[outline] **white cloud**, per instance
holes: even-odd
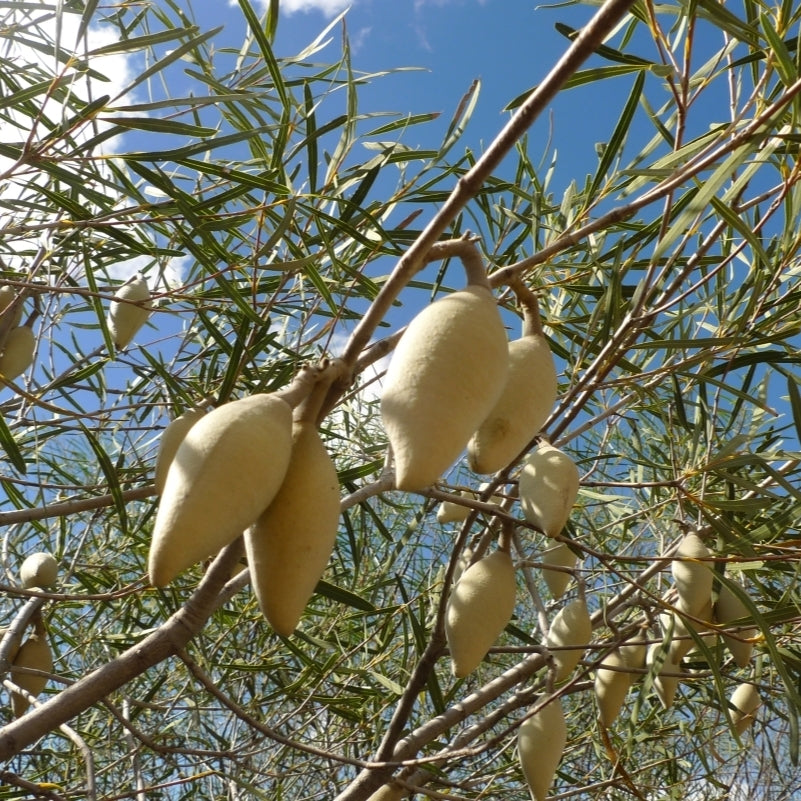
[[[280,6],[281,12],[285,13],[289,15],[299,12],[308,13],[317,11],[329,18],[334,16],[352,5],[354,0],[281,0]]]

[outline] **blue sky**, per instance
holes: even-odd
[[[476,111],[462,143],[479,152],[495,137],[510,115],[502,110],[509,101],[541,80],[567,47],[569,41],[555,30],[556,21],[578,28],[591,18],[594,8],[584,5],[545,7],[518,0],[355,0],[344,17],[351,44],[354,68],[370,72],[410,66],[423,68],[418,72],[405,72],[379,80],[361,98],[364,106],[414,113],[441,111],[440,123],[430,126],[431,143],[439,140],[458,103],[474,79],[481,79],[481,90]],[[570,168],[561,171],[565,182],[576,176],[579,180],[596,165],[595,143],[607,138],[617,120],[617,113],[632,85],[630,76],[605,82],[603,93],[594,88],[580,88],[567,93],[555,101],[552,113],[542,117],[531,130],[530,143],[537,159],[550,140],[561,154],[570,153]],[[314,38],[343,4],[338,0],[283,0],[275,47],[278,56],[293,54]],[[339,29],[334,29],[331,43],[319,58],[335,58],[340,49]],[[306,10],[285,12],[298,7]]]

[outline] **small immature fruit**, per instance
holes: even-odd
[[[549,566],[560,567],[571,569],[575,568],[578,556],[566,543],[560,542],[544,550],[542,554],[541,561],[543,565],[542,575],[554,599],[558,599],[562,597],[572,577],[571,573],[561,570],[549,569]]]
[[[750,613],[741,599],[727,585],[721,585],[719,595],[714,607],[716,621],[720,624],[725,626],[736,620],[751,617]],[[758,628],[749,627],[730,634],[722,633],[723,638],[736,664],[740,667],[744,667],[749,663],[753,649],[753,643],[746,641],[754,638],[758,633]]]
[[[552,653],[555,672],[555,682],[561,682],[566,680],[575,668],[584,653],[592,635],[592,626],[586,602],[581,598],[577,598],[564,606],[554,618],[546,638],[546,646]]]
[[[622,707],[629,689],[637,675],[636,671],[645,665],[646,645],[638,640],[631,640],[611,651],[604,659],[597,669],[594,685],[595,693],[599,708],[599,715],[603,725],[609,727],[617,717]]]
[[[463,522],[469,515],[471,510],[470,507],[449,501],[442,501],[437,512],[437,519],[440,524],[445,524],[455,522]],[[472,497],[472,493],[463,490],[460,494],[464,497]]]
[[[525,519],[540,530],[547,536],[553,537],[560,534],[566,523],[578,493],[580,477],[575,463],[564,453],[548,443],[544,443],[526,457],[519,479],[519,495]]]
[[[58,563],[50,553],[44,552],[37,552],[27,557],[23,562],[20,568],[20,579],[23,589],[40,588],[48,588],[56,583],[58,572]]]
[[[263,614],[276,632],[287,637],[292,634],[328,562],[335,544],[340,510],[340,499],[337,472],[314,424],[309,422],[296,422],[293,429],[292,452],[286,475],[277,494],[251,527],[245,531],[245,543],[253,588]]]
[[[691,615],[698,616],[711,597],[714,575],[711,566],[702,562],[685,560],[700,560],[711,556],[710,552],[699,537],[694,532],[688,532],[682,539],[677,552],[677,558],[672,561],[671,568],[678,597],[678,605],[680,609]]]
[[[502,394],[488,415],[468,443],[468,460],[472,470],[481,474],[493,473],[507,466],[538,433],[553,408],[557,393],[557,377],[553,358],[545,337],[540,334],[530,334],[509,343],[509,374]]]
[[[677,674],[681,672],[680,666],[670,660],[669,653],[662,643],[653,643],[648,648],[646,659],[646,665],[654,670],[653,686],[664,709],[669,709],[673,704],[676,691],[680,680],[679,676],[670,674]]]
[[[511,619],[514,610],[516,594],[515,570],[509,552],[498,550],[474,563],[464,571],[453,589],[448,602],[445,623],[446,635],[451,655],[453,675],[457,677],[465,677],[477,667]]]
[[[20,669],[33,669],[48,673],[52,672],[53,664],[52,653],[43,628],[37,628],[37,633],[31,634],[21,646],[12,663],[11,676],[11,681],[32,695],[39,695],[47,683],[47,677],[24,672]],[[12,709],[15,717],[19,717],[24,714],[30,704],[27,698],[19,693],[12,692]]]
[[[120,287],[114,296],[116,300],[112,300],[108,312],[107,324],[112,341],[118,350],[124,349],[132,340],[138,331],[146,322],[151,312],[151,306],[145,302],[138,306],[131,302],[138,301],[142,302],[150,300],[150,294],[147,282],[143,276],[137,275]]]
[[[669,647],[669,661],[678,665],[685,656],[696,647],[696,642],[693,636],[693,632],[697,635],[703,634],[706,643],[710,648],[714,647],[714,639],[716,635],[708,633],[708,628],[673,611],[660,612],[659,618],[664,634],[670,632],[671,640]],[[710,596],[702,609],[694,617],[709,623],[712,619],[712,604]],[[677,608],[681,608],[681,604],[677,602]]]
[[[519,760],[533,801],[545,801],[552,783],[567,742],[567,729],[562,707],[559,698],[552,698],[548,703],[523,722],[518,731],[518,750]]]
[[[32,328],[26,324],[11,329],[6,340],[0,359],[0,377],[5,380],[12,381],[26,371],[32,365],[35,348],[35,336]]]
[[[0,287],[0,317],[5,318],[4,312],[8,309],[15,300],[17,296],[15,291],[11,286],[5,285]],[[21,322],[23,313],[23,303],[18,303],[16,309],[13,314],[13,319],[9,326],[11,328],[19,326]]]
[[[214,554],[241,534],[272,501],[284,478],[289,463],[292,441],[292,410],[284,400],[274,395],[260,394],[226,403],[213,410],[192,426],[179,446],[169,467],[154,526],[149,558],[149,580],[156,586],[165,586],[179,573],[196,562]]]
[[[368,798],[368,801],[400,801],[407,796],[408,791],[393,782],[388,784],[383,785]]]
[[[155,465],[155,487],[157,494],[162,494],[168,470],[178,448],[192,426],[207,413],[203,410],[189,410],[170,422],[162,433]]]
[[[398,490],[415,491],[431,485],[454,463],[472,435],[490,411],[503,390],[508,370],[507,339],[503,323],[491,291],[483,286],[469,285],[466,289],[455,292],[434,302],[415,317],[400,340],[387,370],[381,404],[382,417],[395,460],[395,484]]]
[[[742,683],[734,691],[729,702],[729,715],[736,732],[740,737],[755,721],[755,714],[761,703],[761,699],[754,685],[749,683]]]
[[[631,684],[633,677],[619,651],[616,649],[607,655],[597,669],[594,684],[594,690],[598,704],[600,720],[605,727],[609,727],[617,717],[622,707]]]

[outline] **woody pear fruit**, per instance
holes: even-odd
[[[532,801],[545,801],[553,781],[567,742],[567,728],[561,703],[558,698],[551,698],[548,702],[522,723],[518,731],[518,756]]]
[[[721,584],[718,598],[714,606],[715,618],[718,623],[725,626],[736,620],[752,617],[750,613],[742,600],[728,586]],[[721,634],[736,664],[740,667],[745,667],[750,661],[753,649],[752,639],[758,634],[758,629],[754,627],[747,627],[734,632]]]
[[[43,628],[37,627],[36,633],[31,634],[20,647],[12,663],[11,676],[11,681],[22,689],[35,696],[41,693],[47,682],[47,677],[25,672],[23,669],[32,669],[48,673],[52,672],[53,664],[52,653]],[[11,696],[13,713],[15,717],[20,717],[26,712],[30,704],[29,700],[23,695],[12,691]]]
[[[20,568],[20,579],[23,589],[40,588],[48,588],[56,583],[58,572],[58,563],[50,553],[44,552],[37,552],[27,557],[23,562]]]
[[[408,791],[393,782],[388,784],[384,784],[367,799],[367,801],[399,801],[408,795]]]
[[[310,422],[299,422],[294,425],[291,456],[284,480],[272,501],[245,534],[245,544],[253,587],[263,614],[275,631],[288,637],[294,630],[330,558],[335,542],[340,511],[339,483],[335,467],[314,424]]]
[[[583,598],[577,598],[567,604],[558,612],[551,625],[546,638],[546,646],[552,653],[555,671],[555,681],[560,682],[566,680],[575,668],[584,653],[592,635],[592,626],[586,602]]]
[[[169,467],[181,443],[192,426],[207,413],[203,410],[189,410],[170,422],[162,433],[156,460],[154,481],[157,494],[162,494],[164,487]]]
[[[498,550],[474,563],[463,572],[453,589],[447,605],[445,623],[446,635],[451,655],[453,675],[457,677],[465,677],[477,667],[511,619],[515,607],[516,587],[514,567],[509,553],[504,550]]]
[[[9,330],[20,325],[22,320],[23,312],[23,303],[17,303],[16,308],[12,311],[7,311],[18,297],[15,291],[10,285],[4,285],[0,287],[0,321],[5,324],[0,326],[0,330]],[[4,319],[10,314],[13,318],[9,320]]]
[[[546,339],[540,332],[529,331],[520,338],[508,344],[509,373],[503,391],[490,412],[470,439],[467,450],[469,464],[472,470],[481,474],[493,473],[506,467],[538,433],[553,408],[557,394],[557,376],[553,358]]]
[[[32,328],[26,324],[11,329],[9,333],[0,357],[0,378],[11,382],[25,372],[33,362],[35,347],[35,336]]]
[[[292,444],[292,410],[284,400],[273,395],[260,394],[226,403],[213,410],[192,426],[178,447],[168,470],[154,526],[149,558],[149,580],[156,586],[164,586],[187,567],[214,554],[241,534],[272,501],[286,475]]]
[[[136,275],[117,290],[110,305],[107,320],[107,324],[112,341],[118,350],[124,349],[132,340],[141,327],[145,324],[151,312],[151,306],[143,301],[150,301],[150,293],[146,279],[140,275]],[[133,302],[142,302],[138,306]]]
[[[562,570],[552,569],[558,567],[569,569],[575,568],[578,556],[566,543],[560,542],[544,550],[541,558],[542,566],[542,576],[554,599],[558,599],[562,597],[572,577],[571,573]]]
[[[637,674],[633,671],[642,667],[645,662],[646,646],[640,642],[633,642],[616,648],[605,657],[597,669],[594,684],[594,689],[599,709],[599,717],[604,726],[609,727],[619,715],[629,689]]]
[[[705,606],[710,601],[713,583],[713,574],[712,565],[697,561],[708,558],[711,554],[697,534],[689,531],[681,540],[676,555],[671,564],[671,568],[678,597],[678,607],[688,614],[698,616]]]
[[[445,524],[455,522],[463,522],[469,515],[471,510],[470,507],[450,501],[444,501],[439,504],[437,515],[437,519],[440,524]],[[460,494],[464,497],[473,497],[472,493],[463,490]]]
[[[560,534],[566,523],[578,493],[580,479],[578,470],[574,462],[560,450],[548,443],[544,443],[526,457],[519,478],[519,493],[522,509],[526,520],[547,536],[554,537]]]
[[[681,669],[679,665],[671,661],[669,657],[669,650],[661,643],[652,643],[648,648],[646,659],[646,664],[653,672],[653,686],[664,709],[672,707],[680,679],[679,675],[670,675],[680,673]]]
[[[752,725],[755,720],[757,710],[762,703],[758,691],[752,683],[742,683],[734,691],[729,702],[729,715],[736,733],[740,736]]]
[[[473,433],[491,410],[503,390],[508,372],[508,354],[506,333],[495,301],[489,288],[471,284],[464,289],[437,300],[414,318],[401,338],[387,370],[381,402],[382,417],[395,460],[395,484],[398,490],[411,491],[420,490],[434,483],[457,459]]]

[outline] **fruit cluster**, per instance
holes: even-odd
[[[516,479],[520,506],[528,526],[553,541],[542,553],[542,576],[555,600],[563,597],[575,569],[578,552],[562,534],[579,492],[580,474],[572,458],[542,437],[542,430],[555,404],[558,389],[555,364],[539,320],[536,296],[519,283],[512,286],[524,311],[523,337],[507,343],[498,307],[486,282],[469,275],[469,285],[431,304],[413,319],[399,342],[386,374],[381,410],[394,461],[396,489],[420,492],[439,480],[465,450],[470,468],[477,474],[505,473],[523,459]],[[665,707],[670,705],[681,674],[680,662],[695,642],[684,621],[713,621],[721,627],[750,616],[737,591],[724,581],[712,605],[714,571],[709,552],[696,534],[688,533],[680,544],[672,565],[677,602],[665,623],[665,640],[648,645],[639,634],[607,650],[597,667],[594,684],[601,724],[608,727],[615,719],[635,678],[651,670],[654,688]],[[454,578],[445,613],[445,630],[454,677],[464,678],[477,668],[511,620],[515,609],[516,577],[507,534],[501,534],[497,550],[465,565]],[[525,717],[519,729],[518,754],[533,800],[544,801],[568,739],[559,694],[546,694]],[[592,622],[580,583],[577,596],[557,612],[543,641],[551,660],[551,683],[562,684],[570,678],[592,639]],[[752,721],[759,701],[753,685],[747,682],[731,696],[730,719],[738,734]],[[461,497],[442,502],[436,516],[441,524],[465,521],[488,484],[476,491],[460,490]],[[738,666],[747,666],[756,629],[721,633]],[[501,506],[505,496],[496,494],[489,502]]]

